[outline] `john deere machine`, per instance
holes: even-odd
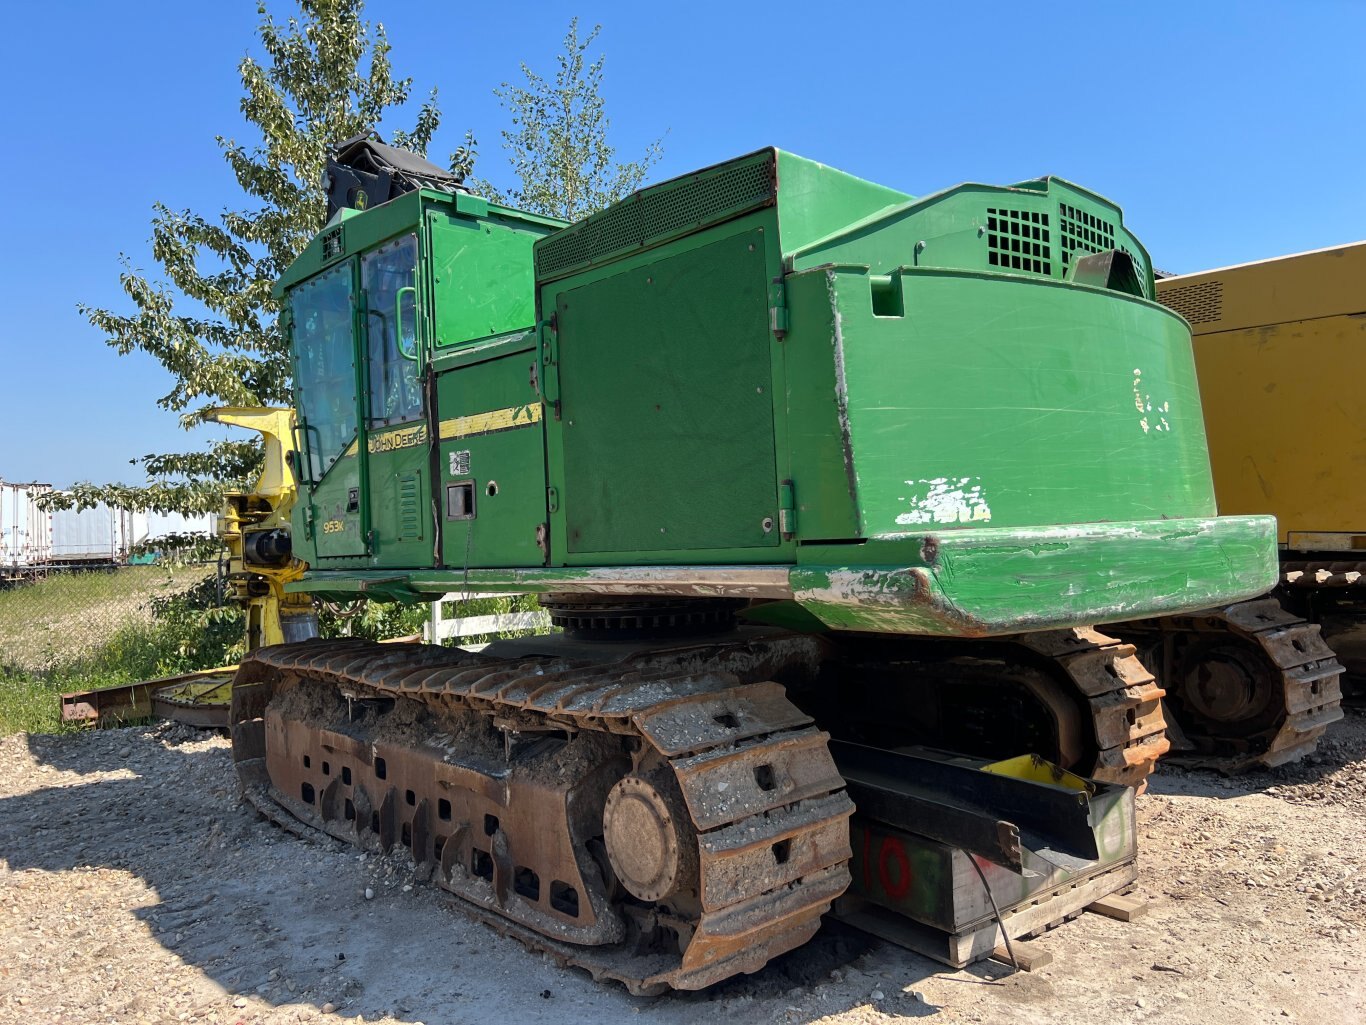
[[[1366,692],[1366,401],[1356,384],[1366,376],[1366,242],[1159,280],[1157,297],[1190,321],[1203,396],[1216,493],[1224,512],[1273,512],[1278,519],[1282,577],[1276,595],[1288,610],[1317,624],[1346,668],[1345,682],[1359,693]]]
[[[1112,202],[1055,177],[1003,187],[965,184],[919,199],[770,148],[648,188],[572,226],[491,204],[415,156],[361,138],[342,147],[328,174],[333,217],[278,283],[294,363],[297,409],[292,555],[309,566],[285,591],[332,600],[424,601],[457,590],[536,592],[562,632],[494,644],[483,651],[316,640],[258,648],[240,667],[233,692],[233,750],[248,798],[278,822],[387,850],[399,847],[474,914],[554,956],[642,992],[707,986],[805,942],[830,904],[903,939],[929,922],[954,938],[1051,900],[1092,900],[1134,877],[1093,872],[1133,862],[1133,795],[1167,747],[1159,690],[1133,651],[1093,625],[1226,606],[1268,592],[1279,576],[1271,516],[1217,517],[1188,325],[1156,300],[1149,257]],[[973,909],[944,911],[981,879]],[[943,955],[956,963],[979,955],[973,941]]]

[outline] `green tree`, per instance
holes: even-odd
[[[363,21],[363,0],[297,0],[298,12],[281,24],[259,3],[259,37],[263,59],[245,56],[238,65],[244,92],[240,107],[254,141],[245,144],[219,135],[216,140],[246,201],[245,207],[210,216],[157,204],[152,222],[152,255],[161,268],[157,277],[147,277],[123,256],[122,288],[134,306],[131,313],[81,305],[79,309],[121,355],[142,351],[163,365],[175,383],[158,405],[176,413],[187,430],[203,423],[205,410],[218,405],[289,405],[292,395],[286,342],[275,324],[279,306],[270,294],[274,282],[325,222],[326,201],[320,180],[331,145],[379,126],[388,112],[408,102],[413,80],[395,77],[384,27]],[[84,507],[101,501],[120,506],[194,512],[218,509],[224,487],[251,483],[259,469],[260,449],[252,440],[218,442],[201,451],[146,456],[132,461],[144,469],[148,482],[139,486],[78,483],[65,503]],[[391,143],[423,154],[440,120],[435,89],[417,111],[412,129],[392,132]]]
[[[451,170],[465,173],[468,185],[490,199],[528,211],[574,221],[595,212],[639,188],[651,167],[662,157],[662,139],[649,143],[640,159],[620,163],[608,138],[610,123],[601,91],[605,59],[601,53],[589,63],[588,52],[602,29],[596,24],[585,38],[580,38],[577,17],[569,25],[553,80],[545,78],[523,63],[519,66],[526,82],[516,85],[505,83],[493,91],[511,116],[512,127],[500,133],[518,184],[504,193],[487,180],[471,176],[477,141],[467,133],[465,146],[452,157]]]

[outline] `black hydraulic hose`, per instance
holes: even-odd
[[[1004,926],[1003,920],[984,874],[976,858],[972,854],[967,854],[981,881],[994,914],[998,926],[1004,939],[1006,949],[1013,969],[1019,972],[1019,965],[1014,954],[1010,937]]]

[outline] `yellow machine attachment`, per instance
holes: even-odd
[[[1282,584],[1276,595],[1286,607],[1319,625],[1359,690],[1366,673],[1366,395],[1360,384],[1366,377],[1366,241],[1158,281],[1158,298],[1192,323],[1195,355],[1219,511],[1224,514],[1272,513],[1278,518],[1282,556]]]
[[[289,464],[293,446],[294,411],[284,408],[223,407],[209,413],[212,421],[256,430],[264,437],[265,461],[262,476],[251,492],[226,492],[218,531],[229,553],[228,585],[246,613],[246,650],[303,639],[317,635],[317,621],[310,596],[285,593],[285,585],[301,577],[307,565],[292,556],[290,537],[290,514],[297,496],[297,484]]]
[[[222,407],[211,412],[209,420],[255,430],[263,436],[265,458],[262,475],[252,491],[225,493],[218,531],[228,551],[227,594],[245,610],[245,651],[308,638],[318,635],[317,617],[310,596],[286,594],[284,585],[301,577],[307,564],[293,557],[290,539],[290,515],[298,489],[289,461],[293,448],[294,411],[286,408]],[[197,726],[224,727],[229,723],[232,681],[237,665],[161,679],[61,695],[62,720],[85,723],[130,721],[154,715]]]

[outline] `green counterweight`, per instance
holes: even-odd
[[[1278,574],[1272,518],[1217,517],[1188,326],[1154,299],[1150,260],[1112,203],[1055,177],[1004,187],[965,185],[917,199],[777,150],[766,150],[646,189],[570,227],[464,196],[421,189],[364,212],[343,211],[282,279],[298,389],[303,495],[295,513],[295,552],[312,567],[296,588],[329,596],[408,600],[459,589],[767,598],[753,615],[803,628],[968,636],[1140,618],[1230,603],[1267,591]]]

